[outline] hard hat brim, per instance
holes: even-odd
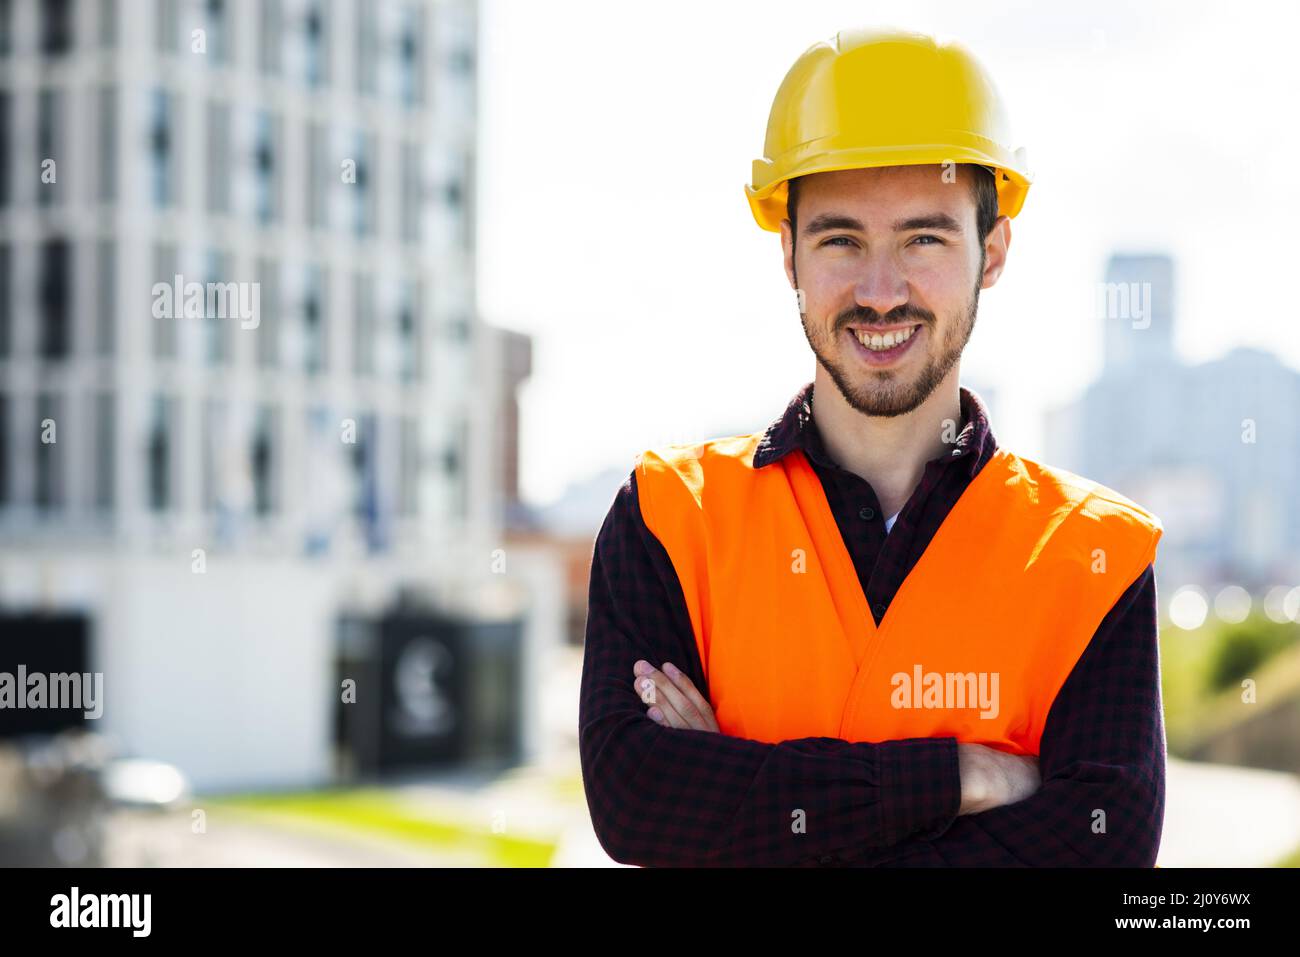
[[[781,221],[787,218],[788,181],[799,176],[845,169],[916,165],[941,165],[947,163],[969,163],[990,167],[996,172],[1000,214],[1013,219],[1022,209],[1031,181],[1027,171],[986,152],[967,146],[933,145],[921,146],[856,148],[823,153],[759,188],[745,184],[745,193],[756,221],[763,230],[779,232]],[[777,165],[765,160],[756,160],[754,164],[754,183],[766,180],[763,168]]]

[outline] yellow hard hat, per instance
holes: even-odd
[[[1022,206],[1031,182],[1024,148],[1011,149],[1008,124],[992,78],[970,52],[956,42],[940,43],[928,35],[895,30],[859,29],[844,31],[807,49],[789,70],[776,94],[768,121],[763,158],[753,161],[752,182],[744,188],[756,222],[765,230],[778,231],[786,214],[787,180],[807,174],[841,169],[923,164],[970,163],[989,167],[995,172],[1000,214],[1015,218]]]

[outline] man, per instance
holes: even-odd
[[[580,710],[580,743],[585,789],[598,839],[617,861],[643,865],[1152,866],[1163,820],[1165,743],[1160,707],[1154,557],[1162,526],[1156,517],[1113,490],[998,447],[980,397],[959,385],[960,356],[975,324],[979,291],[995,284],[1006,264],[1011,224],[1029,189],[1021,151],[1010,151],[994,86],[969,52],[913,33],[846,32],[807,51],[787,74],[772,108],[765,152],[746,191],[758,225],[780,231],[786,270],[816,362],[815,377],[766,431],[646,451],[617,495],[595,545]]]

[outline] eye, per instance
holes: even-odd
[[[842,236],[832,237],[822,242],[820,245],[824,246],[833,244],[840,240],[850,243],[854,241],[848,237]]]
[[[913,242],[916,242],[922,239],[929,239],[933,241],[938,244],[943,244],[943,240],[938,237],[931,235],[922,235],[917,237]]]

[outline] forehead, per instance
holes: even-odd
[[[952,168],[931,164],[841,170],[810,174],[799,178],[799,221],[821,212],[840,212],[856,214],[864,220],[887,216],[893,218],[904,213],[944,211],[961,220],[967,208],[974,212],[974,201],[971,189],[971,171],[959,164]]]

